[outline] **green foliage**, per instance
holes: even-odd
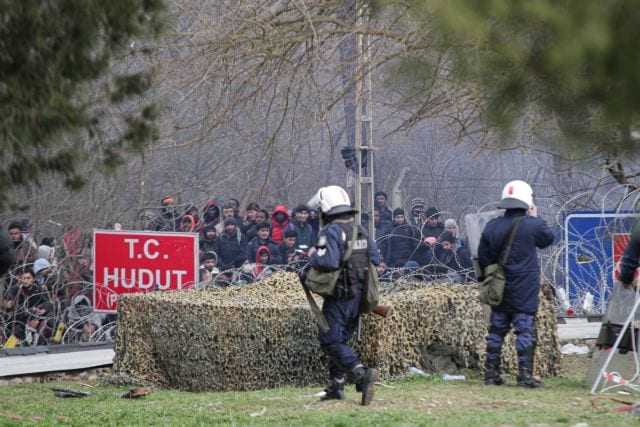
[[[150,87],[150,77],[142,73],[112,76],[112,68],[115,56],[125,52],[132,39],[147,38],[157,35],[162,27],[164,4],[163,0],[62,0],[52,1],[30,0],[0,0],[0,116],[0,142],[2,146],[2,162],[0,166],[0,191],[4,194],[13,187],[34,184],[49,173],[61,174],[69,188],[79,188],[83,181],[77,168],[95,146],[87,143],[87,139],[97,135],[96,129],[101,126],[100,108],[124,102],[133,96],[142,94]],[[146,112],[139,115],[129,112],[128,130],[114,142],[96,141],[105,154],[103,160],[107,166],[113,163],[113,153],[131,147],[137,150],[146,142],[158,136],[151,123],[155,116]],[[101,94],[96,83],[106,79],[114,82],[106,86],[106,94]]]
[[[437,0],[428,2],[419,0],[377,0],[388,7],[402,8],[418,34],[427,34],[435,29],[437,33],[437,49],[447,53],[454,74],[460,82],[480,88],[486,122],[508,132],[528,112],[534,111],[542,121],[554,119],[564,134],[581,148],[589,147],[606,154],[617,155],[638,149],[638,144],[631,134],[640,124],[640,52],[635,43],[640,37],[640,0],[612,0],[605,2],[594,0]]]
[[[359,406],[358,395],[352,386],[346,387],[347,400],[322,402],[312,395],[322,387],[300,389],[291,387],[251,392],[193,393],[168,390],[156,390],[149,396],[136,400],[127,400],[118,398],[127,388],[101,386],[89,389],[76,384],[37,384],[0,387],[0,425],[38,423],[44,425],[165,425],[188,426],[192,425],[355,426],[439,425],[446,426],[562,424],[621,425],[633,422],[632,416],[611,411],[619,404],[602,401],[596,410],[592,407],[588,389],[575,380],[560,378],[545,381],[546,388],[539,390],[527,390],[513,386],[489,387],[481,385],[478,379],[461,383],[446,383],[438,379],[419,379],[389,383],[393,388],[379,387],[372,405],[368,407]],[[95,393],[90,397],[79,399],[61,399],[54,396],[49,386],[60,386]]]

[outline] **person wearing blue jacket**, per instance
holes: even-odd
[[[337,186],[322,187],[309,203],[312,208],[320,207],[326,225],[320,230],[318,241],[310,256],[310,266],[319,271],[329,272],[341,269],[333,296],[325,297],[322,311],[330,329],[319,332],[320,346],[329,359],[329,385],[325,390],[324,399],[344,399],[344,386],[347,374],[356,385],[356,390],[362,393],[361,405],[368,405],[373,398],[375,382],[379,379],[376,369],[365,366],[348,343],[358,324],[368,272],[369,264],[380,265],[380,255],[374,240],[369,237],[363,227],[358,227],[356,239],[353,240],[355,211],[345,190]],[[348,245],[352,245],[351,255],[348,261],[344,260]]]
[[[541,383],[533,377],[534,354],[536,343],[535,318],[538,309],[541,276],[537,250],[550,246],[554,242],[553,233],[544,220],[537,217],[537,209],[533,203],[533,191],[525,181],[511,181],[504,188],[499,208],[506,209],[504,216],[493,219],[484,227],[478,250],[478,261],[483,270],[490,265],[498,262],[509,238],[512,228],[516,226],[514,240],[504,266],[506,281],[502,302],[491,309],[489,332],[486,338],[485,385],[500,385],[504,382],[500,376],[501,350],[505,336],[513,326],[516,336],[516,347],[518,358],[518,385],[530,388],[541,387]]]

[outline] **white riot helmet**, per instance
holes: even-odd
[[[530,209],[533,205],[533,190],[529,184],[520,180],[515,180],[506,184],[502,192],[501,200],[497,207],[504,209]]]
[[[350,197],[344,189],[338,186],[327,186],[319,189],[318,191],[307,204],[311,209],[320,209],[323,214],[328,215],[334,215],[348,213],[356,213],[357,211],[351,205]]]

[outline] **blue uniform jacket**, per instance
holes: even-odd
[[[330,224],[320,229],[318,242],[320,242],[323,235],[326,237],[326,246],[317,250],[310,258],[310,266],[322,271],[333,271],[338,269],[344,256],[346,249],[346,244],[342,237],[343,233],[342,227],[337,224]],[[380,254],[375,242],[372,238],[367,238],[368,252],[370,261],[375,265],[380,265]]]
[[[515,236],[508,259],[505,264],[506,283],[502,303],[493,309],[504,312],[515,312],[532,314],[536,313],[539,305],[540,269],[536,248],[542,249],[552,245],[554,238],[553,233],[544,220],[534,217],[526,216],[520,223]],[[485,227],[482,234],[478,250],[478,262],[483,269],[488,265],[498,262],[503,244],[507,241],[512,222],[515,218],[526,214],[524,209],[508,209],[504,216],[491,220]]]

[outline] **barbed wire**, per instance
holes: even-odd
[[[20,286],[17,273],[34,266],[34,262],[24,262],[10,271],[4,284],[3,310],[0,314],[0,338],[5,345],[12,336],[24,345],[90,342],[101,342],[113,340],[116,330],[116,315],[93,312],[93,287],[89,256],[91,243],[85,233],[75,232],[76,242],[68,242],[62,237],[45,278],[36,273],[37,287],[42,290],[26,296],[15,288]],[[600,210],[590,210],[594,217],[603,217],[592,228],[578,232],[568,229],[566,219],[581,198],[595,199],[595,194],[579,194],[560,203],[554,200],[545,200],[541,210],[558,238],[552,247],[541,252],[543,280],[566,292],[570,304],[577,315],[604,314],[611,289],[609,276],[613,268],[610,246],[612,234],[629,232],[634,209],[640,199],[640,193],[616,186],[601,195]],[[406,261],[413,260],[417,251],[422,251],[428,260],[427,266],[412,262],[381,267],[379,273],[383,292],[393,292],[409,282],[436,283],[473,283],[476,279],[473,267],[465,264],[454,250],[445,263],[441,259],[444,251],[440,242],[436,242],[431,246],[426,243],[420,226],[405,224],[412,229],[410,233],[393,230],[377,238],[378,247],[386,248],[391,242],[404,242],[411,250]],[[265,265],[248,262],[240,267],[219,271],[216,267],[206,274],[201,267],[202,279],[186,288],[206,289],[220,287],[243,287],[261,280],[278,271],[289,271],[301,274],[309,261],[303,256],[286,265]],[[149,206],[138,211],[135,228],[142,230],[183,231],[197,232],[201,230],[203,214],[192,203],[170,206]],[[481,213],[496,208],[492,203],[476,208],[468,206],[455,219],[460,219],[467,213]],[[567,256],[583,261],[578,272],[567,268]],[[17,300],[11,308],[6,306],[9,293]],[[44,310],[34,310],[42,300],[48,302]],[[559,313],[565,308],[566,301],[557,300]],[[410,221],[411,203],[408,198],[405,203]],[[622,216],[611,219],[605,216],[612,213]],[[438,213],[442,217],[454,214],[446,211]],[[595,304],[587,306],[588,294]],[[37,247],[33,243],[30,248],[35,252]],[[566,236],[570,236],[572,241],[566,242]],[[466,245],[463,239],[458,244]],[[221,215],[222,206],[218,206]]]

